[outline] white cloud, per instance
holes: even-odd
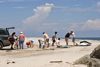
[[[84,24],[82,23],[69,23],[68,25],[70,26],[66,28],[66,27],[62,29],[65,30],[72,30],[76,31],[80,29],[80,25]]]
[[[54,8],[68,8],[66,7],[58,6],[54,6]]]
[[[43,23],[43,26],[48,26],[51,25],[49,26],[56,25],[58,24],[56,23]]]
[[[47,3],[45,5],[41,6],[39,6],[35,9],[32,10],[35,12],[35,15],[32,16],[27,18],[27,19],[23,21],[24,24],[23,25],[24,29],[31,29],[29,28],[37,30],[41,28],[42,25],[43,27],[42,22],[43,20],[49,16],[49,12],[51,12],[52,5],[53,6],[55,5]]]
[[[44,23],[41,25],[42,26],[38,28],[38,31],[47,30],[53,30],[51,31],[59,30],[57,29],[58,23]]]
[[[88,19],[90,20],[85,21],[87,22],[84,22],[80,23],[82,22],[78,23],[71,23],[70,27],[68,28],[64,28],[63,26],[63,30],[72,30],[79,31],[92,30],[100,30],[100,19],[92,20]]]
[[[0,3],[3,3],[5,1],[0,1]]]
[[[97,20],[89,20],[86,22],[85,23],[81,28],[81,30],[100,30],[100,19],[95,19]]]
[[[97,6],[99,6],[100,8],[100,2],[97,2]]]
[[[78,8],[80,7],[73,8],[65,8],[58,10],[57,10],[54,12],[61,11],[75,11],[79,12],[92,11],[96,11],[100,12],[100,2],[96,2],[98,3],[94,5],[96,6],[93,6],[85,8]],[[76,6],[81,6],[79,5],[73,5]]]

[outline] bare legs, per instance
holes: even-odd
[[[55,41],[54,43],[53,41],[52,46],[54,46]]]
[[[77,44],[74,40],[73,43],[74,46],[77,45]]]
[[[45,47],[48,48],[49,46],[49,39],[46,39],[45,43]]]
[[[66,41],[66,45],[68,46],[68,41]]]

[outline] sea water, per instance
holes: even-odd
[[[100,37],[76,37],[76,39],[87,40],[100,40]],[[63,37],[63,39],[64,39],[64,38]]]

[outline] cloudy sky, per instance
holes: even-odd
[[[0,25],[1,29],[2,27],[4,28],[13,26],[17,28],[13,29],[15,30],[10,30],[10,34],[11,33],[14,31],[19,35],[20,31],[24,31],[23,32],[26,37],[43,37],[42,32],[46,32],[51,38],[55,31],[59,32],[58,33],[57,37],[64,37],[67,32],[70,32],[70,30],[74,30],[76,37],[100,37],[100,1],[98,0],[0,0]]]

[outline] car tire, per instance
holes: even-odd
[[[3,47],[3,45],[1,41],[0,44],[0,51]]]

